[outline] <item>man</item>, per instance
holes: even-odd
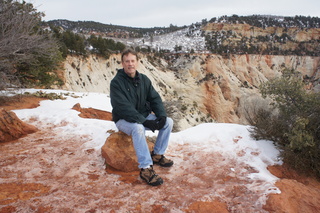
[[[153,186],[161,185],[163,182],[162,178],[157,175],[153,169],[153,164],[157,164],[164,167],[169,167],[173,165],[173,161],[166,158],[164,154],[167,148],[170,134],[173,126],[173,120],[167,116],[160,96],[155,90],[151,83],[150,79],[145,75],[140,73],[135,69],[138,64],[138,57],[136,52],[130,49],[128,49],[122,53],[121,57],[123,69],[118,70],[117,74],[112,80],[110,86],[110,93],[111,103],[113,108],[112,112],[113,120],[116,124],[117,128],[128,135],[132,136],[133,143],[137,157],[140,170],[140,177],[148,183]],[[145,134],[145,130],[159,130],[159,133],[156,142],[154,146],[154,150],[150,153],[146,140]]]

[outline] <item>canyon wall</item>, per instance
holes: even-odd
[[[165,103],[168,113],[175,121],[175,130],[182,130],[203,122],[220,122],[248,124],[247,119],[248,114],[253,107],[260,104],[267,104],[259,95],[258,88],[260,84],[270,79],[280,76],[283,69],[293,69],[301,72],[304,76],[308,76],[312,81],[309,87],[320,92],[320,57],[298,56],[245,55],[232,55],[229,57],[223,57],[219,55],[209,54],[184,54],[173,56],[171,60],[166,60],[149,56],[140,55],[138,71],[147,75],[151,80],[155,88],[161,95]],[[92,55],[86,58],[68,56],[64,64],[64,72],[65,84],[64,89],[80,92],[88,92],[109,93],[109,88],[110,82],[116,73],[117,69],[121,68],[121,58],[120,54],[113,54],[109,59],[105,59],[98,57]]]

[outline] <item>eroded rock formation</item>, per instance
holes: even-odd
[[[22,121],[18,118],[14,112],[10,111],[6,111],[6,110],[1,108],[0,111],[0,142],[6,142],[14,140],[19,138],[25,135],[36,132],[37,128]]]

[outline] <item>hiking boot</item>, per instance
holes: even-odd
[[[140,173],[140,177],[148,183],[149,185],[156,186],[163,184],[163,181],[161,177],[157,175],[153,169],[153,168],[151,165],[150,168],[142,169],[141,169]]]
[[[168,159],[163,155],[154,154],[154,151],[151,152],[151,157],[153,161],[154,164],[157,164],[163,167],[171,167],[173,165],[173,161],[169,159]]]

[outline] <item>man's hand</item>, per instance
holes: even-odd
[[[164,126],[166,122],[166,117],[162,116],[159,117],[155,120],[158,124],[158,130],[162,129]]]
[[[143,123],[143,127],[144,126],[148,128],[153,132],[158,129],[159,129],[159,126],[156,120],[147,120]]]

